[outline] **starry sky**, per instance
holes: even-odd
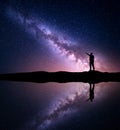
[[[0,73],[18,72],[39,71],[89,71],[89,58],[86,54],[86,52],[90,53],[93,52],[95,57],[95,69],[101,71],[117,72],[120,71],[120,36],[119,38],[120,30],[120,2],[113,0],[39,0],[0,0]],[[105,129],[119,129],[120,113],[120,105],[119,101],[120,97],[120,90],[119,83],[101,83],[95,85],[95,98],[93,102],[87,101],[89,97],[89,84],[77,83],[68,83],[62,84],[54,83],[38,84],[1,81],[0,94],[0,102],[1,106],[0,111],[0,119],[1,121],[0,128],[16,130],[16,129],[23,130],[25,129],[36,130],[40,129],[45,130],[47,129],[52,130],[75,130],[84,129],[88,130]]]
[[[87,53],[93,52],[95,56],[95,68],[100,71],[120,71],[120,63],[119,58],[120,60],[120,40],[119,36],[120,32],[120,3],[115,1],[83,0],[84,1],[74,0],[75,1],[69,0],[70,1],[62,0],[61,1],[55,0],[32,0],[28,1],[14,0],[7,1],[0,1],[0,18],[1,16],[0,25],[0,37],[1,35],[0,44],[0,60],[1,62],[0,73],[13,72],[36,71],[85,71],[89,70],[89,61],[88,56],[84,53],[89,52]]]

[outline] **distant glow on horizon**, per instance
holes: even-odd
[[[11,9],[9,9],[8,12],[8,14],[11,18],[16,20],[16,22],[23,26],[28,33],[32,33],[31,34],[39,43],[39,39],[43,39],[48,43],[48,47],[51,48],[51,51],[54,55],[59,54],[59,58],[62,57],[62,61],[63,60],[61,64],[62,64],[66,61],[64,60],[68,61],[66,63],[69,65],[68,68],[69,71],[88,71],[89,69],[89,65],[88,58],[85,53],[86,50],[82,48],[85,48],[83,44],[82,46],[82,42],[81,44],[77,45],[77,43],[71,41],[71,40],[64,38],[64,34],[63,36],[60,32],[56,31],[58,30],[54,31],[44,24],[39,20],[33,17],[25,18],[24,15],[21,14]],[[108,66],[104,67],[102,65],[104,58],[99,56],[100,55],[95,54],[95,68],[101,71],[104,71],[109,70]],[[60,68],[56,69],[59,70],[59,69]]]

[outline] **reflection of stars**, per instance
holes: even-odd
[[[72,91],[74,91],[74,93],[72,92],[71,94],[68,90],[67,98],[65,93],[65,97],[63,96],[60,100],[59,98],[55,101],[52,103],[51,109],[50,107],[48,114],[46,116],[42,117],[41,116],[41,115],[36,117],[34,120],[34,125],[32,125],[32,128],[37,129],[41,129],[41,130],[49,128],[50,126],[56,123],[56,121],[60,121],[65,115],[66,117],[66,119],[70,117],[78,111],[80,111],[81,108],[82,110],[81,105],[82,105],[84,100],[83,100],[86,96],[87,90],[86,92],[87,88],[87,87],[84,83],[83,86],[76,86],[77,84],[74,85],[77,87],[73,88],[72,87]]]
[[[53,99],[52,104],[47,108],[47,112],[46,112],[42,115],[37,114],[33,120],[32,123],[28,124],[28,126],[31,130],[31,126],[34,130],[41,129],[39,130],[49,129],[54,125],[59,122],[70,118],[74,116],[79,113],[80,113],[80,116],[85,112],[83,111],[91,108],[91,102],[88,101],[89,95],[89,84],[79,83],[73,83],[71,84],[64,84],[64,88],[65,86],[64,90],[68,90],[69,91],[62,91],[62,94],[58,95]],[[97,84],[96,87],[95,92],[95,96],[94,103],[92,103],[92,106],[100,101],[101,101],[102,97],[103,99],[105,95],[106,97],[106,92],[108,89],[107,87],[106,89],[106,84],[102,83],[103,84]],[[68,85],[69,89],[65,89]],[[59,84],[57,84],[59,87],[60,88]]]

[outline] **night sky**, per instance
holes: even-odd
[[[76,0],[72,1],[72,0],[67,1],[61,0],[62,1],[54,0],[46,0],[36,1],[32,0],[28,1],[14,0],[10,0],[8,1],[1,1],[0,16],[1,17],[0,24],[0,37],[1,35],[0,44],[0,56],[1,64],[0,71],[1,73],[12,72],[35,71],[39,70],[50,71],[60,71],[64,70],[69,71],[84,71],[89,70],[88,62],[89,59],[85,53],[88,52],[88,53],[93,52],[95,56],[95,66],[97,70],[104,71],[120,71],[120,63],[119,61],[120,57],[119,53],[120,47],[120,40],[119,36],[120,32],[120,3],[113,1],[106,1],[86,0],[82,1]]]
[[[89,71],[89,58],[86,54],[86,52],[90,53],[93,52],[95,59],[95,69],[99,71],[116,72],[120,72],[120,2],[113,0],[58,0],[0,0],[0,73],[28,72],[33,71],[70,71],[74,72]],[[40,83],[14,82],[0,81],[0,129],[3,130],[105,130],[109,129],[116,130],[120,129],[120,87],[119,83],[103,83],[95,84],[94,97],[93,103],[89,101],[89,84],[85,83]]]

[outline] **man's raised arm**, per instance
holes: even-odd
[[[86,54],[90,56],[90,54],[86,52]]]

